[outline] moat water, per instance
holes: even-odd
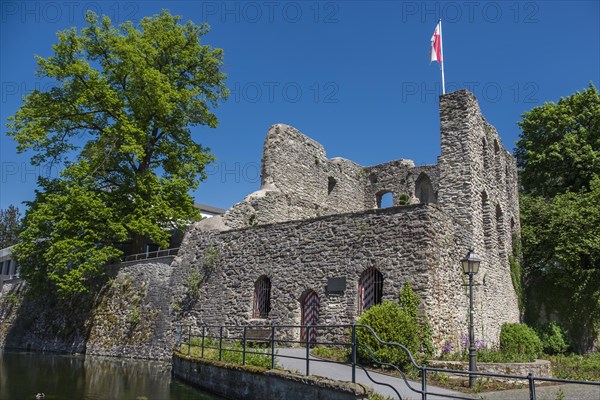
[[[105,400],[109,399],[154,400],[217,400],[221,398],[204,392],[183,383],[171,377],[171,371],[168,365],[156,361],[136,360],[57,354],[18,352],[0,352],[0,400],[35,400],[38,393],[44,393],[44,400]]]

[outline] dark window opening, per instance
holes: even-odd
[[[420,203],[437,203],[436,195],[433,189],[433,186],[429,177],[426,173],[421,173],[415,183],[415,195],[419,200]]]
[[[336,179],[332,177],[329,177],[328,180],[328,195],[331,194],[335,187],[337,183]]]
[[[498,203],[496,206],[496,228],[498,240],[499,250],[500,255],[504,257],[505,239],[504,216],[501,208]]]
[[[360,315],[374,305],[381,304],[383,292],[383,276],[375,267],[370,267],[362,273],[359,281],[358,290],[359,299],[358,300],[358,314]]]
[[[488,172],[490,167],[489,162],[489,157],[487,143],[485,139],[486,138],[482,138],[482,152],[483,160],[484,174]]]
[[[270,299],[271,285],[270,279],[266,276],[261,276],[255,283],[254,295],[254,299],[253,318],[267,318],[269,313],[271,309]]]
[[[488,197],[485,191],[481,193],[482,220],[484,239],[487,248],[492,248],[492,217]]]
[[[371,173],[369,176],[369,180],[371,184],[376,184],[378,182],[378,178],[376,174],[375,173]]]

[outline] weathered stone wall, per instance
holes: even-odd
[[[88,320],[93,308],[91,302],[79,299],[69,302],[60,302],[52,296],[42,295],[33,298],[24,296],[27,288],[23,282],[16,283],[5,283],[0,300],[0,348],[58,352],[79,353],[84,353],[89,330]]]
[[[515,160],[504,148],[497,132],[482,116],[474,95],[464,90],[441,96],[440,101],[442,154],[439,159],[440,178],[439,203],[443,210],[464,224],[470,231],[472,239],[468,245],[483,259],[479,272],[475,277],[476,284],[482,284],[475,291],[476,319],[484,337],[498,337],[501,324],[505,322],[519,322],[519,313],[516,294],[512,283],[508,257],[513,253],[511,234],[520,232],[516,167]],[[482,308],[486,304],[494,304],[485,313]]]
[[[31,297],[25,296],[26,284],[5,285],[0,301],[0,348],[31,350],[156,359],[170,359],[173,340],[170,307],[170,278],[172,257],[121,266],[98,293],[88,296],[81,296],[70,301],[61,301],[47,294]]]
[[[439,173],[436,165],[414,167],[412,160],[400,160],[369,167],[363,167],[349,160],[338,158],[327,159],[324,147],[289,125],[277,124],[271,127],[267,135],[263,149],[261,177],[261,189],[251,194],[228,210],[222,218],[223,224],[219,223],[218,230],[224,230],[307,218],[379,208],[381,195],[388,192],[393,193],[393,205],[403,204],[436,203],[439,183]],[[201,223],[204,230],[215,230],[216,221],[212,220]],[[407,200],[402,202],[400,196],[407,195]]]
[[[411,160],[398,160],[365,168],[365,173],[367,176],[367,181],[365,189],[365,208],[370,209],[382,206],[378,201],[383,194],[391,191],[394,205],[401,204],[401,196],[406,195],[407,204],[430,203],[436,203],[439,183],[439,175],[437,165],[419,166],[416,168]],[[426,188],[428,181],[430,186]]]
[[[235,205],[224,215],[223,220],[228,227],[239,228],[256,225],[309,218],[317,216],[364,210],[362,195],[365,179],[362,167],[348,160],[339,158],[327,159],[323,146],[288,125],[276,124],[270,128],[264,144],[261,177],[261,190],[251,194],[243,201]]]
[[[157,359],[170,359],[173,337],[171,326],[172,317],[170,300],[171,292],[170,281],[172,270],[170,266],[173,257],[166,257],[122,266],[115,278],[110,280],[101,293],[90,322],[91,327],[85,353],[95,355]]]
[[[434,328],[436,342],[441,343],[450,335],[457,338],[466,328],[466,310],[459,261],[467,242],[466,231],[433,205],[413,205],[323,217],[221,232],[206,232],[192,229],[186,236],[179,255],[174,262],[173,287],[184,288],[191,273],[196,270],[204,272],[207,249],[215,249],[216,257],[210,273],[198,293],[196,305],[183,316],[183,321],[194,324],[203,323],[212,325],[258,323],[301,324],[301,299],[307,290],[314,290],[320,298],[320,324],[351,324],[358,316],[358,283],[361,273],[369,267],[376,267],[384,277],[383,298],[396,300],[400,289],[408,281],[426,304],[425,310]],[[267,319],[253,320],[254,283],[264,274],[271,280],[271,311]],[[347,285],[343,294],[326,291],[327,278],[346,277]],[[184,290],[177,295],[182,300],[186,295]]]

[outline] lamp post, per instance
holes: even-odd
[[[476,365],[476,351],[474,339],[474,325],[473,321],[474,317],[473,298],[473,276],[478,273],[479,268],[481,261],[480,257],[475,254],[471,248],[465,258],[461,260],[461,263],[464,274],[468,275],[469,279],[468,287],[469,285],[469,371],[474,372],[477,370]],[[475,383],[476,377],[470,373],[469,378],[469,387],[473,387]]]

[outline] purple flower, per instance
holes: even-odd
[[[475,342],[475,348],[478,350],[486,348],[486,346],[484,340],[476,339]]]
[[[442,354],[445,354],[451,352],[453,350],[453,346],[452,343],[446,342],[442,349]]]
[[[464,334],[461,334],[461,342],[464,348],[468,347],[469,343],[469,338],[467,334],[466,333],[462,333]]]

